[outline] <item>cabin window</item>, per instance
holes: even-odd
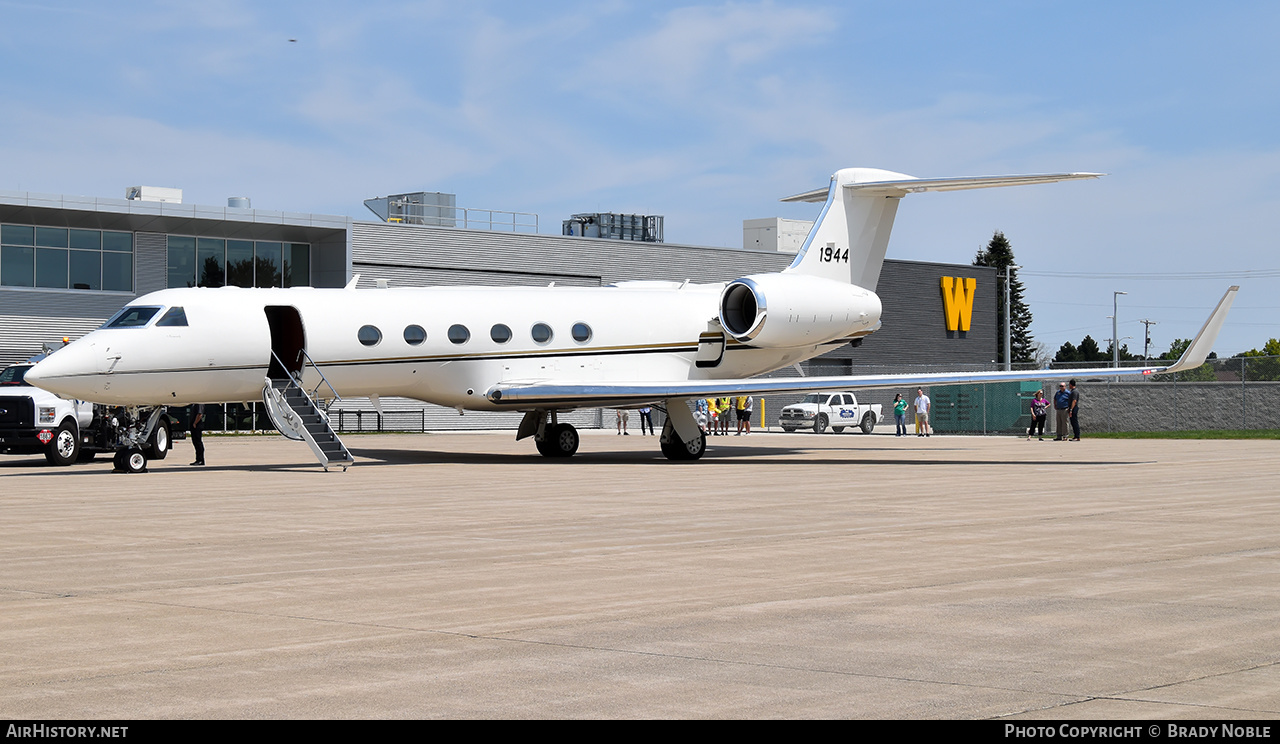
[[[145,326],[161,308],[157,306],[126,306],[104,324],[103,328],[128,328]]]
[[[571,330],[571,334],[574,340],[579,343],[586,343],[592,338],[592,330],[589,325],[580,322],[574,324]]]
[[[157,327],[162,326],[189,326],[183,307],[172,307],[165,313],[157,323]]]
[[[362,345],[371,347],[376,345],[382,340],[382,335],[379,329],[371,325],[365,325],[360,328],[358,332],[358,339]]]
[[[495,343],[504,344],[510,341],[513,335],[511,329],[507,326],[503,324],[495,324],[491,329],[491,338]]]
[[[405,341],[410,345],[420,345],[426,340],[426,332],[421,326],[415,325],[409,325],[404,330],[403,336]]]
[[[455,344],[464,344],[470,339],[470,331],[464,326],[456,323],[449,328],[447,334],[450,341]]]
[[[539,344],[545,344],[550,342],[553,337],[553,332],[549,325],[542,323],[537,323],[532,326],[531,333],[533,340]]]

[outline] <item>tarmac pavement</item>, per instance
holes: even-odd
[[[707,457],[691,464],[665,461],[653,438],[584,431],[581,451],[572,460],[546,460],[507,433],[347,436],[357,464],[346,472],[322,472],[304,445],[274,437],[206,437],[208,467],[189,467],[189,443],[142,475],[111,474],[109,461],[52,469],[40,458],[0,457],[0,718],[162,718],[691,717],[740,718],[1272,718],[1280,714],[1280,441],[1088,440],[1065,444],[1008,437],[770,434],[710,438]]]

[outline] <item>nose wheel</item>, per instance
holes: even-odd
[[[146,472],[147,458],[140,448],[131,448],[130,449],[118,451],[115,455],[113,461],[115,472],[136,473]]]

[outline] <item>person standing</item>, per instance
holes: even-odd
[[[721,435],[727,436],[728,432],[730,417],[730,412],[732,405],[730,398],[725,397],[718,399],[718,410],[720,419]]]
[[[1075,379],[1069,380],[1069,401],[1068,403],[1069,419],[1073,435],[1071,441],[1080,441],[1080,431],[1077,414],[1078,414],[1080,396]]]
[[[746,396],[736,396],[734,399],[734,404],[736,424],[736,429],[735,436],[741,436],[743,432],[744,421],[745,417]]]
[[[931,404],[929,397],[925,394],[922,388],[917,390],[917,397],[914,402],[916,420],[918,431],[917,436],[921,436],[926,437],[930,436],[929,419],[929,415]]]
[[[617,431],[618,435],[629,435],[627,427],[629,416],[629,411],[622,409],[616,409],[616,413]]]
[[[193,466],[204,466],[204,447],[202,439],[202,434],[205,427],[205,419],[204,404],[196,404],[191,407],[191,415],[190,430],[192,442],[195,452],[195,461],[190,464]]]
[[[751,420],[753,413],[753,407],[754,401],[753,396],[745,396],[745,403],[742,412],[742,417],[739,422],[739,427],[742,432],[748,435],[750,434]]]
[[[1055,421],[1056,435],[1054,441],[1067,441],[1068,411],[1070,400],[1070,395],[1066,388],[1066,383],[1059,383],[1059,387],[1053,398],[1055,413]]]
[[[1039,440],[1043,441],[1044,429],[1047,417],[1048,401],[1044,396],[1042,390],[1038,389],[1033,399],[1030,404],[1030,410],[1032,417],[1032,421],[1027,433],[1027,441],[1031,439],[1034,433],[1038,430],[1039,434]]]
[[[651,417],[651,406],[644,406],[639,409],[640,421],[642,428],[642,436],[646,435],[646,424],[648,429],[648,435],[654,435],[653,423]]]
[[[896,427],[895,436],[906,436],[906,431],[905,422],[908,403],[901,394],[896,394],[894,400],[893,405]]]

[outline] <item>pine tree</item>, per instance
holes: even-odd
[[[1001,231],[996,231],[988,245],[976,255],[972,265],[997,268],[1000,277],[997,281],[997,310],[998,336],[997,357],[999,362],[1004,363],[1005,303],[1005,267],[1016,265],[1010,243]],[[1013,268],[1010,281],[1011,333],[1010,347],[1012,360],[1018,363],[1034,363],[1034,341],[1029,330],[1032,320],[1031,312],[1023,299],[1023,286],[1018,278],[1017,270]]]

